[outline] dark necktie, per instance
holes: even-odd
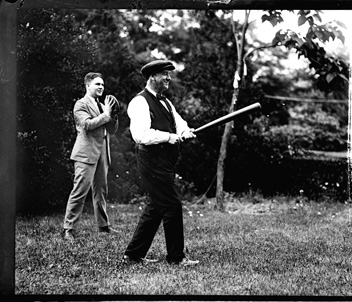
[[[103,113],[103,110],[101,105],[98,99],[96,99],[97,105],[99,109],[100,113]]]
[[[173,113],[172,109],[170,105],[165,96],[161,95],[162,94],[157,94],[156,96],[157,100],[162,101],[164,102],[171,116],[175,127],[176,127],[175,119]]]
[[[97,98],[96,101],[98,107],[101,114],[104,112],[102,108],[101,104]],[[106,136],[106,129],[104,125],[104,136]]]
[[[162,101],[164,102],[169,112],[172,114],[172,110],[170,105],[167,100],[166,97],[160,94],[157,94],[156,96],[157,100]]]

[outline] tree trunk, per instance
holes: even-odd
[[[233,125],[233,121],[225,124],[225,128],[223,133],[219,155],[217,166],[217,175],[216,198],[216,203],[215,208],[220,211],[224,211],[224,194],[223,190],[224,168],[224,162],[226,158],[227,154],[227,147],[229,139],[231,135]],[[234,111],[237,100],[238,89],[235,89],[230,107],[229,112],[230,113]]]
[[[229,113],[233,112],[237,103],[238,96],[239,92],[239,88],[241,84],[243,75],[243,63],[244,55],[245,37],[248,26],[248,23],[250,11],[246,10],[245,15],[245,20],[242,28],[241,33],[237,32],[234,20],[232,19],[232,28],[237,47],[237,66],[236,71],[234,77],[234,91],[229,109]],[[215,208],[220,211],[224,211],[224,194],[223,190],[224,170],[224,164],[227,154],[227,147],[230,136],[232,131],[233,121],[225,124],[225,128],[223,134],[219,154],[217,166],[217,176],[216,199],[216,203]]]

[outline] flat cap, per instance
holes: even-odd
[[[141,70],[142,73],[145,78],[148,79],[150,75],[162,72],[166,70],[170,70],[169,71],[176,69],[171,61],[163,60],[156,60],[154,61],[150,62],[142,67]]]

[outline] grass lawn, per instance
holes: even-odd
[[[15,295],[74,295],[254,295],[273,295],[352,296],[352,212],[351,205],[307,202],[303,204],[296,204],[294,200],[279,198],[254,203],[245,198],[234,200],[228,204],[224,213],[212,210],[211,201],[207,201],[202,205],[189,205],[184,208],[185,242],[191,259],[201,260],[197,267],[181,267],[167,264],[165,257],[165,245],[162,225],[159,229],[148,256],[160,259],[159,263],[127,265],[121,263],[121,258],[134,230],[143,205],[109,205],[109,213],[115,229],[119,230],[119,235],[102,235],[96,232],[93,216],[88,206],[80,222],[76,241],[73,245],[61,238],[63,214],[38,217],[18,217],[16,222],[15,277]]]

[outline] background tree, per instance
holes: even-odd
[[[290,71],[283,63],[300,53],[302,60],[308,46],[304,37],[280,31],[269,46],[256,39],[254,23],[244,26],[241,22],[234,20],[231,12],[222,11],[100,10],[21,10],[19,20],[18,59],[19,63],[18,146],[18,197],[23,208],[27,205],[42,210],[56,206],[62,210],[72,185],[72,164],[69,159],[75,135],[72,113],[73,103],[85,93],[81,82],[86,72],[94,69],[104,74],[108,93],[114,94],[121,103],[119,132],[112,138],[111,145],[113,163],[109,172],[109,201],[124,203],[133,202],[144,195],[138,176],[134,152],[135,145],[130,135],[126,109],[130,99],[144,87],[145,81],[140,73],[140,68],[152,59],[165,58],[173,60],[177,66],[168,96],[191,127],[195,128],[227,113],[236,96],[241,107],[259,101],[264,110],[236,118],[228,132],[226,155],[220,162],[224,164],[223,191],[239,193],[256,190],[268,194],[295,194],[304,186],[310,197],[321,196],[326,182],[342,184],[336,190],[344,194],[344,167],[335,163],[298,162],[296,156],[305,156],[301,149],[314,148],[322,150],[342,150],[346,148],[346,104],[320,104],[271,101],[265,94],[293,96],[313,99],[325,97],[344,98],[346,90],[344,57],[330,57],[315,45],[312,50],[319,50],[318,61],[314,59],[314,51],[309,51],[309,57],[321,64]],[[190,199],[205,192],[211,197],[217,192],[212,185],[217,173],[219,153],[224,127],[218,127],[198,135],[197,139],[182,144],[177,181],[185,198]],[[281,15],[270,10],[264,19],[272,22]],[[269,170],[277,172],[277,179],[272,183],[265,173]],[[324,81],[331,84],[329,89],[319,92],[317,88]],[[239,44],[244,46],[243,58],[239,60]],[[234,71],[242,64],[244,77]],[[244,37],[246,31],[247,43],[235,41]],[[335,30],[338,36],[337,27],[331,27],[328,32]],[[234,73],[238,84],[234,90]],[[316,77],[318,66],[321,72]]]
[[[148,38],[147,32],[152,23],[145,21],[148,17],[143,17],[142,20],[137,21],[134,13],[130,11],[108,10],[91,10],[84,21],[84,25],[92,32],[91,36],[97,43],[99,50],[99,65],[104,75],[107,75],[106,81],[109,92],[117,97],[121,104],[121,111],[119,115],[120,126],[117,135],[111,139],[112,163],[109,173],[109,197],[111,201],[122,203],[128,203],[136,197],[143,194],[136,165],[136,160],[134,154],[134,144],[129,131],[129,120],[127,114],[127,106],[129,102],[144,86],[144,80],[140,72],[140,68],[145,64],[146,57],[136,54],[136,45],[144,38]],[[143,23],[143,27],[138,25]]]
[[[18,11],[18,102],[17,125],[18,129],[17,162],[17,197],[19,210],[40,209],[49,204],[54,207],[59,204],[70,189],[68,185],[71,181],[70,166],[68,160],[75,135],[72,113],[74,102],[84,94],[84,86],[82,80],[86,72],[94,67],[94,54],[96,49],[93,44],[84,39],[84,29],[77,24],[71,14],[63,15],[54,10],[40,10],[32,9]]]
[[[306,35],[302,38],[296,33],[290,30],[277,32],[275,37],[272,42],[272,47],[283,45],[289,48],[295,48],[299,56],[305,56],[310,62],[310,68],[314,69],[318,76],[317,83],[317,88],[330,92],[338,87],[347,92],[348,74],[348,66],[341,60],[328,57],[323,47],[319,46],[317,41],[326,42],[331,38],[333,39],[337,38],[344,40],[343,33],[339,30],[337,25],[331,24],[317,24],[321,19],[319,11],[301,10],[298,13],[298,24],[301,25],[307,22],[310,24]],[[240,30],[236,31],[234,21],[232,26],[237,47],[237,62],[234,74],[234,90],[233,97],[230,104],[229,112],[233,111],[238,98],[240,88],[244,79],[246,69],[245,60],[249,55],[244,53],[245,49],[247,29],[248,29],[249,11],[245,11],[244,22]],[[231,134],[231,123],[227,123],[225,127],[222,139],[218,161],[217,174],[217,189],[216,193],[217,207],[223,211],[223,188],[224,166],[229,138]],[[280,11],[269,11],[262,16],[262,21],[269,21],[273,26],[283,21],[282,15]],[[268,46],[261,46],[256,49],[260,49]]]

